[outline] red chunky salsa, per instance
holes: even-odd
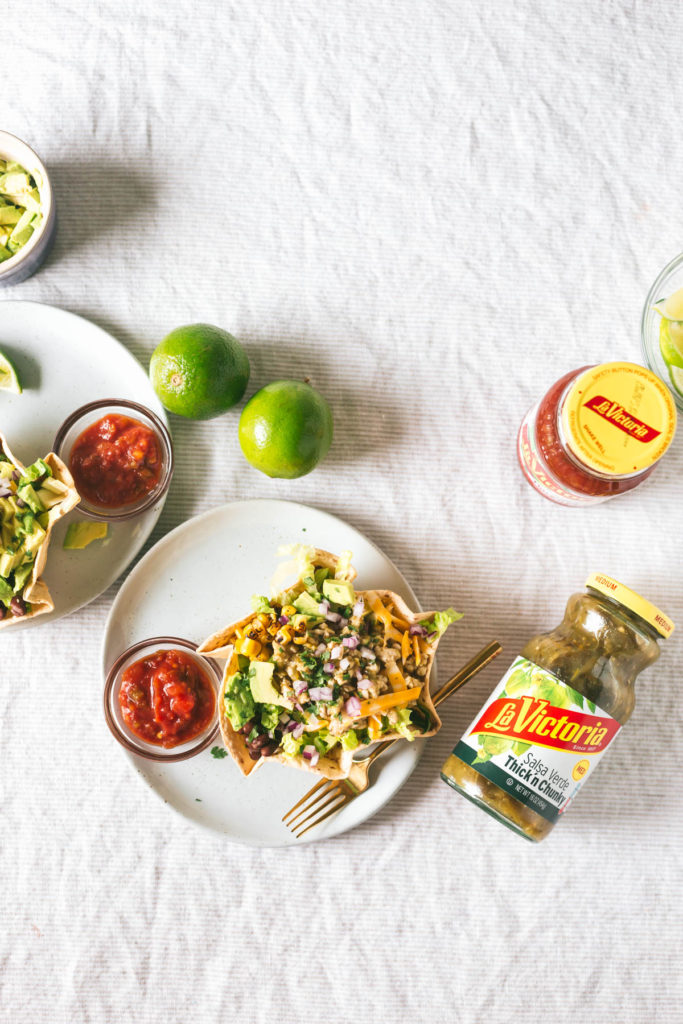
[[[91,504],[104,507],[115,508],[136,503],[158,485],[162,470],[161,442],[153,430],[138,420],[118,414],[108,414],[82,432],[76,440],[71,452],[70,467],[79,493]]]
[[[191,656],[179,650],[160,650],[129,665],[123,673],[118,699],[124,722],[135,735],[147,742],[169,748],[188,742],[203,732],[213,718],[215,711],[215,692],[208,675]]]

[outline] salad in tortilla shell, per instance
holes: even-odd
[[[434,735],[441,723],[430,697],[430,675],[438,643],[446,628],[462,616],[454,611],[414,613],[399,595],[387,590],[356,591],[350,552],[337,557],[323,550],[297,545],[285,552],[295,555],[298,567],[296,583],[273,597],[254,597],[254,612],[205,639],[197,652],[225,661],[219,704],[219,722],[225,746],[246,776],[266,760],[275,760],[333,778],[347,777],[355,752],[380,740],[404,737],[409,740]]]
[[[4,437],[0,433],[0,629],[53,610],[54,605],[46,584],[41,578],[46,561],[51,532],[56,522],[76,505],[80,499],[69,470],[53,452],[26,467],[14,457]]]

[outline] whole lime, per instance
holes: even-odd
[[[254,467],[270,477],[291,479],[302,476],[310,472],[326,454],[332,441],[333,421],[329,405],[320,393],[307,383],[294,380],[278,380],[270,383],[254,394],[243,409],[239,424],[239,441],[245,457]]]
[[[242,397],[246,389],[250,372],[249,360],[240,342],[228,332],[212,325],[200,323],[176,328],[156,347],[150,362],[150,379],[156,393],[166,409],[183,417],[198,420],[213,418],[233,407]]]

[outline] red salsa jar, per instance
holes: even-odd
[[[560,378],[527,414],[519,431],[517,448],[520,465],[527,480],[538,493],[559,504],[574,507],[598,503],[637,487],[651,472],[672,441],[676,425],[676,409],[669,390],[657,376],[642,366],[625,362],[613,362],[576,369]]]

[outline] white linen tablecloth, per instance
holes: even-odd
[[[403,791],[368,824],[336,840],[286,852],[232,846],[175,815],[136,779],[101,718],[100,640],[115,588],[71,618],[2,639],[0,1019],[8,1024],[182,1024],[198,1021],[464,1022],[680,1022],[681,1010],[681,637],[675,635],[638,687],[638,708],[625,733],[554,835],[538,847],[526,844],[443,786],[438,767],[504,668],[528,637],[559,622],[566,599],[596,569],[612,574],[655,601],[683,626],[681,535],[683,437],[642,490],[592,509],[567,511],[536,497],[517,470],[514,441],[521,415],[552,381],[574,366],[618,358],[640,361],[639,315],[650,281],[683,246],[680,187],[683,158],[680,5],[673,1],[546,2],[271,0],[255,3],[36,0],[7,13],[1,126],[30,141],[52,172],[61,216],[56,250],[40,275],[0,295],[51,303],[82,314],[109,330],[144,361],[170,328],[196,320],[219,324],[243,339],[253,366],[249,394],[272,378],[309,376],[334,407],[336,440],[324,465],[298,482],[270,481],[245,464],[235,439],[239,410],[202,424],[172,419],[178,469],[153,542],[182,521],[219,503],[250,496],[291,498],[330,510],[364,531],[399,564],[427,608],[453,604],[467,615],[442,645],[442,673],[497,637],[506,654],[444,711],[444,726]]]

